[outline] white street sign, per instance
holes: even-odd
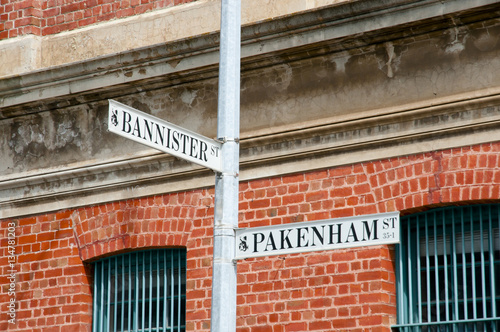
[[[243,259],[257,257],[336,249],[364,246],[399,243],[399,212],[388,213],[306,222],[268,226],[249,228],[236,230],[236,259]]]
[[[170,123],[113,100],[109,100],[108,130],[119,135],[169,154],[211,169],[218,172],[222,172],[221,143]]]

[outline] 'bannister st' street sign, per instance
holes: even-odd
[[[108,130],[119,135],[169,154],[211,169],[218,172],[222,172],[222,163],[220,151],[221,147],[221,143],[163,120],[142,112],[138,110],[110,99],[109,102]]]

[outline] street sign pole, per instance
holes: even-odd
[[[240,0],[222,0],[221,13],[220,56],[217,135],[219,140],[223,142],[221,150],[222,164],[222,171],[216,173],[215,188],[214,235],[211,320],[211,332],[234,332],[236,328],[236,292],[237,286],[235,252],[235,233],[238,226],[239,156],[240,94],[240,61],[241,27],[241,5]]]

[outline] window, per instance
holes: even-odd
[[[114,332],[137,331],[160,332],[185,331],[186,255],[186,251],[182,249],[165,249],[163,250],[153,250],[129,253],[104,259],[95,263],[94,275],[93,332]]]
[[[452,207],[432,210],[402,218],[401,242],[397,251],[397,267],[398,325],[394,327],[402,331],[500,331],[500,205],[478,205],[474,206]]]

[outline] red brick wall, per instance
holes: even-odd
[[[154,10],[189,2],[197,0],[82,0],[0,0],[0,40],[29,34],[44,36],[76,29],[96,23],[135,15]]]
[[[36,216],[1,221],[0,260],[2,290],[0,296],[0,330],[19,331],[91,331],[91,262],[104,256],[135,248],[170,246],[183,246],[187,248],[187,331],[208,331],[210,324],[213,204],[213,188],[117,202]],[[465,202],[500,201],[500,142],[333,168],[329,169],[240,183],[240,227],[248,227],[305,221],[399,210],[405,214],[433,206]],[[396,316],[393,251],[393,246],[375,246],[351,249],[250,259],[238,263],[238,331],[315,331],[359,330],[388,331]],[[7,316],[9,299],[8,223],[16,223],[16,287],[17,325],[9,325]]]
[[[69,216],[69,210],[56,213],[1,222],[2,231],[1,250],[1,281],[2,289],[0,297],[1,308],[0,331],[87,331],[86,326],[91,323],[91,318],[88,314],[91,310],[90,271],[79,257]],[[17,307],[17,324],[9,324],[7,315],[8,311],[7,304],[11,297],[8,293],[8,284],[7,277],[11,274],[8,262],[7,243],[6,239],[7,235],[6,228],[10,222],[16,223],[15,249],[17,261],[15,266],[16,288],[15,300]],[[67,330],[61,330],[60,326],[65,326]]]

